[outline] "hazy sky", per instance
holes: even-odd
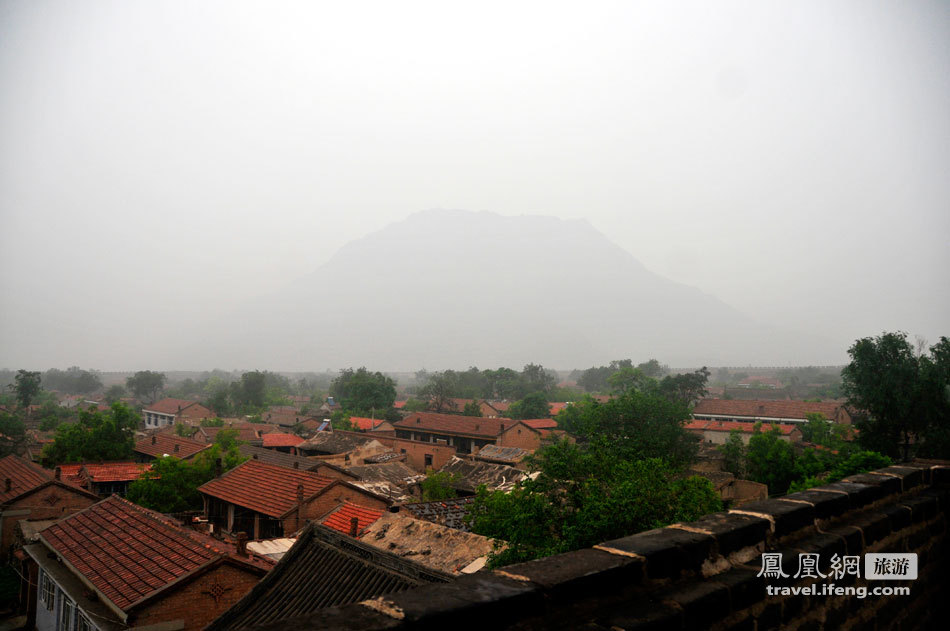
[[[75,364],[106,369],[147,367],[156,331],[168,331],[312,271],[349,241],[423,209],[450,208],[586,219],[652,270],[710,293],[756,318],[842,340],[898,329],[934,340],[950,326],[950,1],[749,2],[177,2],[0,0],[0,366],[43,368]]]

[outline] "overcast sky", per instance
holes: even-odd
[[[151,336],[311,272],[346,243],[420,210],[446,208],[585,219],[662,276],[700,288],[757,318],[842,341],[898,328],[933,340],[950,332],[950,7],[947,1],[749,2],[177,2],[0,0],[0,366],[42,368],[76,364],[104,369],[176,368],[150,365]]]

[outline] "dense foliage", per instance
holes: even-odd
[[[430,470],[425,479],[421,482],[420,486],[422,494],[422,502],[433,501],[455,498],[457,493],[453,485],[458,482],[460,476],[446,472],[435,472]]]
[[[63,463],[90,461],[126,460],[131,458],[134,445],[134,435],[139,423],[139,416],[130,408],[119,402],[115,402],[107,412],[101,412],[92,408],[80,411],[78,422],[57,426],[54,442],[44,448],[42,458],[45,466],[53,466]]]
[[[162,392],[166,381],[166,374],[147,370],[145,371],[139,371],[126,379],[126,387],[139,401],[148,402],[153,402],[158,399]]]
[[[337,378],[330,384],[330,393],[342,406],[348,413],[358,416],[377,416],[393,407],[396,395],[395,380],[379,372],[370,372],[364,366],[356,370],[350,368],[343,370]]]
[[[456,412],[449,403],[450,399],[455,398],[520,400],[532,393],[544,393],[546,400],[552,400],[549,396],[555,392],[557,378],[554,373],[537,364],[528,364],[519,372],[509,368],[490,369],[480,370],[474,367],[464,371],[447,370],[442,372],[430,373],[425,372],[417,373],[417,378],[424,383],[417,391],[418,398],[429,402],[430,408],[438,412]]]
[[[859,441],[867,448],[898,458],[908,459],[916,455],[931,457],[950,457],[950,339],[943,337],[925,353],[922,344],[915,350],[905,333],[885,333],[878,337],[858,339],[848,352],[852,360],[842,371],[843,389],[851,406],[866,414],[859,414],[855,422],[860,431]]]

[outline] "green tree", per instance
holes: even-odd
[[[127,392],[125,387],[120,384],[114,384],[105,391],[104,398],[110,405],[126,396]]]
[[[19,369],[15,377],[15,382],[13,388],[17,402],[22,408],[28,408],[32,402],[41,391],[41,376],[39,372]]]
[[[521,400],[511,404],[507,413],[508,417],[514,419],[531,419],[548,418],[551,416],[550,407],[544,392],[536,392],[527,395]]]
[[[739,430],[732,430],[726,442],[718,448],[724,457],[723,470],[733,474],[738,478],[743,478],[745,474],[745,445],[742,439],[742,432]]]
[[[462,415],[472,417],[482,417],[481,407],[477,399],[472,399],[463,406]]]
[[[383,411],[392,407],[396,396],[395,381],[379,372],[369,372],[364,366],[356,370],[346,369],[331,383],[330,394],[336,398],[344,409],[354,415],[372,415],[376,411]]]
[[[446,472],[434,472],[430,469],[427,473],[426,478],[421,482],[420,486],[422,493],[422,502],[450,499],[457,497],[457,492],[453,485],[457,483],[461,476],[457,474],[450,474]]]
[[[166,380],[166,374],[147,370],[136,372],[133,376],[126,378],[126,387],[135,397],[141,401],[154,402],[163,391]]]
[[[661,365],[657,359],[651,359],[638,365],[637,367],[645,376],[653,378],[659,378],[669,373],[669,367],[665,365]]]
[[[605,449],[614,450],[622,459],[633,460],[652,458],[662,458],[674,467],[683,467],[694,460],[698,447],[697,439],[684,429],[684,422],[689,416],[689,409],[684,403],[671,400],[657,392],[629,391],[604,403],[600,403],[589,397],[563,410],[557,417],[558,426],[575,436],[583,443],[605,442]]]
[[[80,411],[78,422],[60,425],[56,430],[54,442],[43,449],[43,464],[49,467],[64,463],[91,461],[126,460],[132,457],[135,431],[138,426],[139,418],[134,411],[118,401],[106,412],[99,412],[92,408]]]
[[[763,432],[758,431],[751,437],[747,446],[746,468],[750,479],[767,485],[770,495],[784,495],[792,481],[796,478],[795,461],[795,453],[790,443],[781,439],[781,431],[777,426],[773,426],[769,431]]]
[[[4,411],[0,411],[0,457],[4,457],[12,454],[19,454],[22,450],[26,443],[27,439],[25,427],[22,421],[14,415]]]
[[[47,371],[43,377],[43,382],[48,389],[71,394],[89,394],[102,388],[102,382],[98,374],[93,371],[83,370],[75,365],[64,371],[53,368]]]
[[[705,366],[694,372],[664,377],[659,383],[659,391],[672,400],[678,401],[688,406],[692,405],[707,394],[706,386],[710,373]]]
[[[857,340],[848,352],[852,361],[842,370],[842,388],[852,406],[868,414],[856,417],[856,425],[860,430],[859,442],[866,448],[895,457],[901,456],[906,460],[912,456],[911,446],[923,444],[925,453],[932,456],[949,455],[950,443],[944,443],[950,420],[950,342],[945,336],[930,349],[930,354],[916,353],[905,333],[899,332]]]
[[[632,359],[624,359],[622,360],[614,360],[608,366],[592,367],[583,371],[577,379],[577,383],[587,392],[605,392],[609,390],[608,378],[615,373],[626,368],[633,369]]]
[[[418,394],[426,402],[426,406],[422,409],[430,409],[438,413],[454,411],[452,399],[455,393],[455,386],[450,370],[442,373],[433,373],[429,375],[427,383],[419,389]]]
[[[590,546],[600,542],[679,521],[690,521],[721,508],[721,503],[710,482],[704,478],[692,477],[680,479],[673,477],[667,464],[660,459],[622,460],[599,440],[584,446],[562,441],[540,449],[528,465],[538,476],[521,481],[510,493],[490,492],[483,486],[478,490],[475,501],[467,517],[474,532],[507,542],[504,549],[495,549],[490,558],[490,566],[496,567]]]
[[[622,394],[626,392],[643,389],[650,384],[651,379],[644,374],[639,368],[624,367],[619,370],[608,377],[607,382],[613,394]]]

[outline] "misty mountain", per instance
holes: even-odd
[[[840,362],[845,350],[815,337],[780,330],[750,319],[709,294],[658,276],[584,220],[564,220],[541,216],[505,217],[485,212],[425,211],[347,244],[320,268],[288,286],[249,304],[203,336],[217,365],[280,367],[284,369],[317,369],[364,365],[375,369],[396,370],[514,366],[536,361],[553,368],[587,367],[627,356],[639,362],[654,357],[672,366],[817,364]]]

